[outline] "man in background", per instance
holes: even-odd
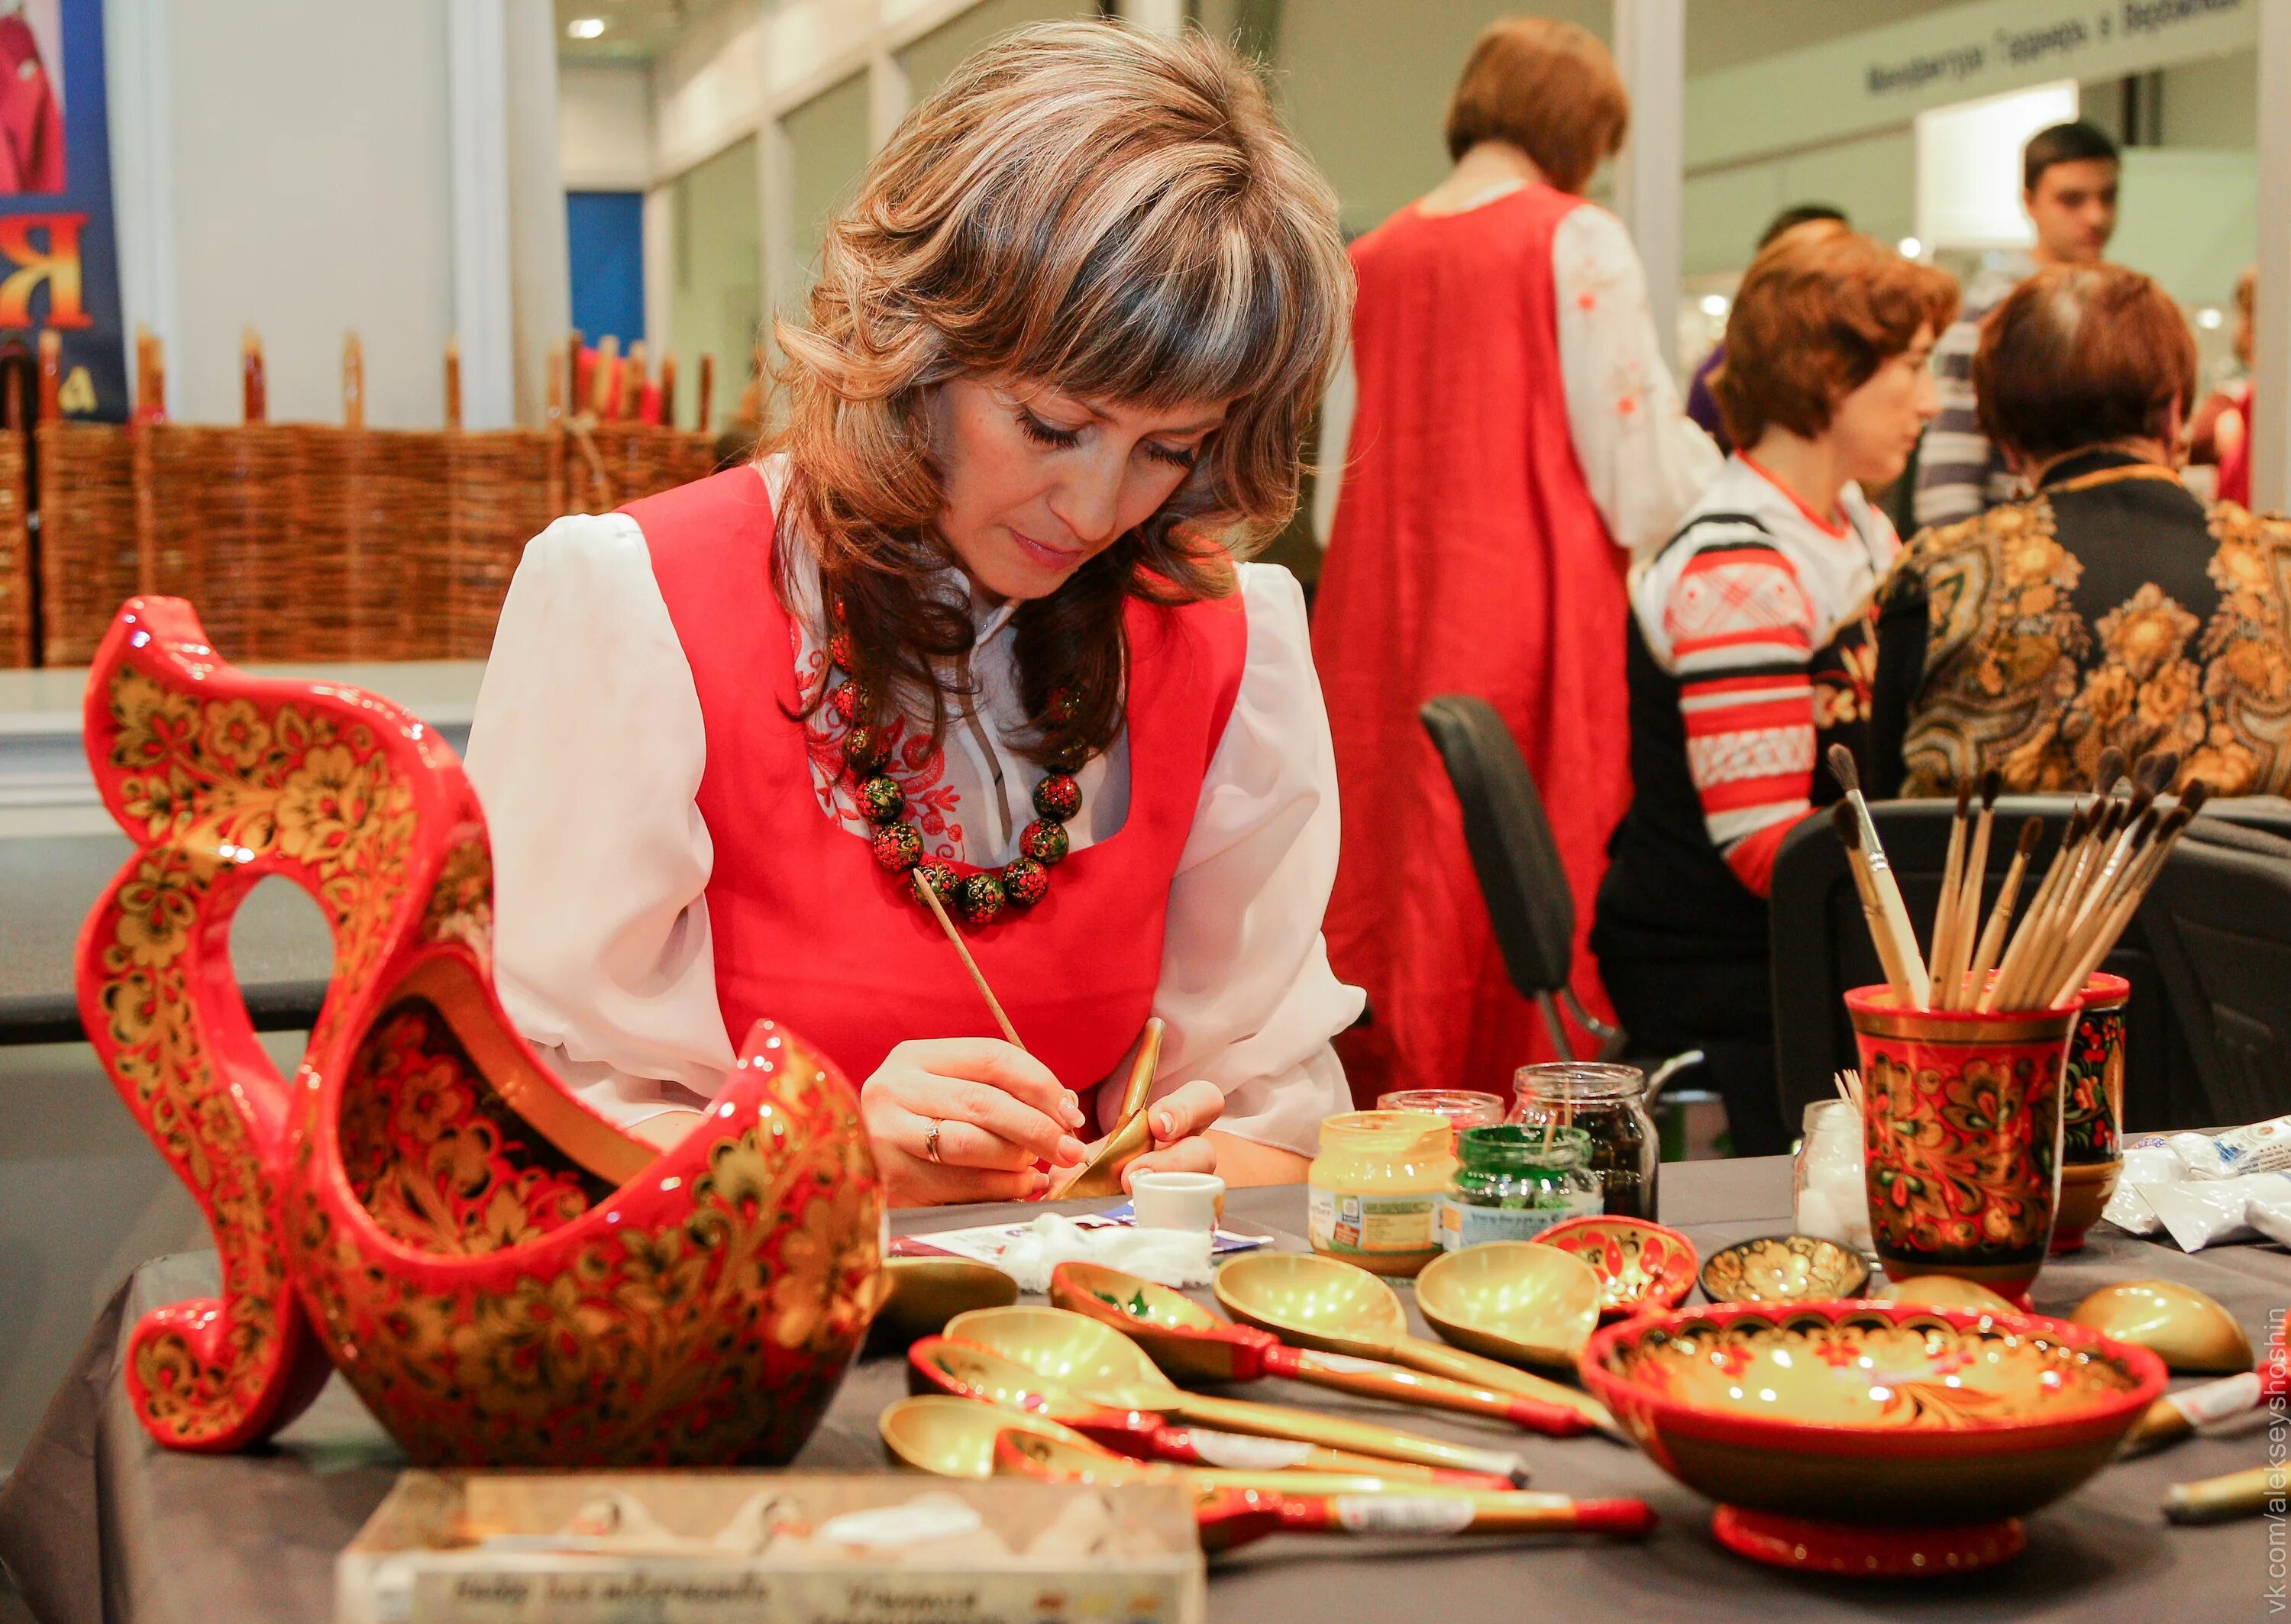
[[[1957,319],[1934,349],[1933,360],[1942,410],[1922,440],[1913,512],[1918,528],[1972,518],[2020,494],[2020,482],[1979,426],[1971,369],[1982,322],[2018,285],[2038,269],[2064,264],[2094,264],[2101,261],[2116,226],[2120,163],[2117,145],[2103,131],[2078,120],[2052,126],[2037,133],[2023,148],[2023,203],[2038,237],[2033,250],[1984,270],[1967,287]]]

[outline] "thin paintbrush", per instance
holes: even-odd
[[[2056,984],[2052,1002],[2054,1006],[2080,988],[2105,958],[2137,912],[2146,892],[2167,860],[2171,850],[2210,794],[2210,786],[2200,779],[2191,784],[2176,806],[2158,821],[2147,849],[2129,872],[2118,897],[2098,926],[2087,937],[2080,955],[2068,971]]]
[[[1832,772],[1845,791],[1861,834],[1858,848],[1867,866],[1894,959],[1903,969],[1907,986],[1896,985],[1896,1000],[1903,1008],[1922,1009],[1928,1007],[1929,982],[1909,913],[1860,788],[1857,765],[1850,750],[1841,744],[1831,745],[1828,758]]]
[[[1993,828],[1995,806],[2001,792],[2001,773],[1993,768],[1983,773],[1980,784],[1982,809],[1973,830],[1959,894],[1959,909],[1947,982],[1946,1009],[1961,1009],[1971,1008],[1976,984],[1968,985],[1967,975],[1980,932],[1981,903]]]
[[[2071,812],[2051,864],[2024,912],[2018,930],[2013,933],[1994,980],[1981,991],[1974,1007],[1981,1011],[2017,1007],[2008,998],[2017,991],[2023,978],[2022,970],[2038,946],[2038,922],[2065,880],[2093,812],[2081,807]]]
[[[1949,1009],[1954,990],[1948,973],[1955,951],[1973,785],[1968,782],[1959,782],[1942,875],[1935,906],[1930,944],[1929,982],[1933,1007]]]
[[[1025,1051],[1025,1047],[970,953],[926,874],[920,866],[912,872],[916,888],[940,924],[990,1009],[1009,1043]]]
[[[2009,929],[2018,893],[2035,848],[2042,839],[2043,824],[2041,818],[2031,816],[2022,824],[2016,850],[1967,973],[1961,1008],[1981,1009],[1989,971],[1996,965]]]
[[[1917,962],[1914,953],[1905,957],[1899,949],[1861,843],[1862,829],[1851,807],[1842,800],[1831,808],[1832,824],[1845,848],[1873,943],[1897,1006],[1905,1009],[1922,1007],[1913,994],[1909,969]]]

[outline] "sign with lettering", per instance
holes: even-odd
[[[1987,4],[1965,4],[1695,77],[1687,86],[1686,122],[1689,169],[1697,171],[1909,122],[1917,112],[2054,80],[2116,78],[2250,47],[2256,42],[2258,0],[1988,0]]]
[[[61,409],[68,417],[123,420],[128,409],[109,152],[102,0],[24,0],[0,14],[0,355],[18,347],[32,353],[43,331],[54,331],[61,342]]]

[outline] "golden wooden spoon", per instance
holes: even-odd
[[[1471,1488],[1512,1487],[1508,1475],[1435,1467],[1279,1437],[1170,1425],[1158,1410],[1094,1402],[1015,1360],[982,1345],[954,1338],[935,1336],[920,1339],[909,1351],[909,1386],[917,1394],[933,1391],[1018,1413],[1044,1415],[1070,1427],[1097,1444],[1133,1458],[1149,1458],[1193,1466],[1265,1471],[1306,1469],[1387,1477],[1423,1483],[1447,1482]]]
[[[1146,1108],[1163,1041],[1165,1025],[1160,1017],[1151,1017],[1146,1024],[1126,1085],[1113,1130],[1083,1164],[1046,1190],[1042,1199],[1056,1200],[1105,1197],[1121,1194],[1121,1173],[1131,1162],[1152,1147],[1151,1124]]]
[[[1560,1495],[1515,1491],[1474,1491],[1444,1489],[1363,1495],[1339,1490],[1316,1491],[1286,1475],[1261,1486],[1217,1483],[1219,1475],[1105,1457],[1088,1449],[1021,1430],[1000,1433],[994,1443],[995,1471],[1080,1483],[1105,1484],[1171,1481],[1170,1474],[1196,1492],[1196,1515],[1205,1544],[1220,1549],[1240,1541],[1220,1523],[1274,1514],[1240,1537],[1280,1531],[1364,1534],[1505,1534],[1538,1532],[1598,1532],[1638,1538],[1652,1529],[1655,1515],[1642,1499],[1577,1500]],[[1208,1499],[1201,1491],[1220,1487],[1250,1490],[1258,1499],[1254,1507]]]
[[[2000,1294],[1975,1282],[1945,1274],[1922,1274],[1888,1283],[1885,1299],[1912,1306],[1941,1308],[1957,1308],[1990,1313],[2020,1313],[2023,1311]]]
[[[1275,1375],[1358,1395],[1504,1420],[1549,1435],[1568,1436],[1588,1430],[1588,1422],[1575,1410],[1477,1385],[1456,1382],[1386,1362],[1293,1348],[1268,1331],[1221,1318],[1179,1291],[1105,1266],[1076,1261],[1059,1265],[1052,1273],[1049,1298],[1053,1306],[1091,1317],[1130,1338],[1166,1373],[1180,1382],[1239,1382]]]
[[[1596,1272],[1573,1253],[1530,1242],[1498,1241],[1443,1255],[1426,1266],[1416,1281],[1419,1312],[1446,1340],[1469,1351],[1507,1363],[1533,1364],[1571,1371],[1598,1322],[1604,1291]]]
[[[1628,1441],[1603,1404],[1579,1391],[1498,1361],[1412,1335],[1400,1298],[1382,1279],[1348,1264],[1309,1254],[1262,1253],[1232,1260],[1218,1269],[1212,1284],[1219,1302],[1237,1318],[1305,1347],[1395,1363],[1460,1382],[1515,1393],[1574,1410],[1594,1428],[1619,1440]]]
[[[1088,1403],[1172,1416],[1233,1432],[1299,1441],[1361,1454],[1446,1469],[1490,1474],[1516,1483],[1526,1481],[1526,1466],[1516,1452],[1460,1445],[1395,1428],[1297,1409],[1193,1394],[1172,1384],[1135,1343],[1103,1324],[1063,1310],[1020,1306],[976,1311],[957,1316],[948,1326],[947,1337],[976,1343],[1017,1362]]]
[[[924,1336],[939,1333],[954,1315],[971,1309],[1014,1304],[1019,1292],[1017,1280],[999,1268],[973,1259],[953,1257],[886,1257],[878,1286],[881,1295],[870,1333],[903,1345]]]
[[[2148,1348],[2161,1357],[2171,1371],[2182,1373],[2233,1373],[2249,1371],[2255,1363],[2252,1347],[2241,1326],[2218,1302],[2199,1290],[2174,1282],[2153,1280],[2122,1282],[2093,1292],[2069,1316],[2071,1322],[2116,1339]]]

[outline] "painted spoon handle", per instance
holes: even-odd
[[[1582,1417],[1588,1426],[1613,1436],[1622,1436],[1611,1414],[1595,1399],[1557,1382],[1471,1353],[1411,1336],[1392,1346],[1395,1359],[1418,1370],[1460,1382],[1492,1387],[1572,1410]]]
[[[1483,1383],[1453,1381],[1390,1363],[1344,1355],[1327,1355],[1282,1347],[1266,1349],[1265,1368],[1268,1372],[1352,1394],[1423,1407],[1499,1419],[1548,1435],[1572,1436],[1588,1429],[1589,1420],[1572,1408],[1489,1387]]]
[[[1525,1481],[1525,1465],[1515,1452],[1470,1447],[1393,1428],[1299,1410],[1183,1392],[1174,1395],[1168,1412],[1191,1421],[1240,1433],[1292,1439],[1386,1459],[1408,1461],[1426,1466],[1498,1475],[1513,1482]]]
[[[1463,1489],[1501,1490],[1513,1486],[1507,1477],[1408,1463],[1290,1440],[1218,1431],[1210,1428],[1162,1426],[1152,1433],[1152,1446],[1156,1457],[1192,1466],[1272,1474],[1273,1487],[1279,1487],[1278,1476],[1294,1471],[1363,1475],[1425,1486],[1437,1483]]]
[[[1652,1530],[1656,1517],[1645,1501],[1635,1499],[1580,1499],[1544,1493],[1495,1492],[1455,1496],[1332,1496],[1313,1499],[1323,1531],[1360,1535],[1494,1535],[1539,1532],[1593,1532],[1639,1538]],[[1284,1517],[1284,1527],[1308,1526],[1301,1513]]]

